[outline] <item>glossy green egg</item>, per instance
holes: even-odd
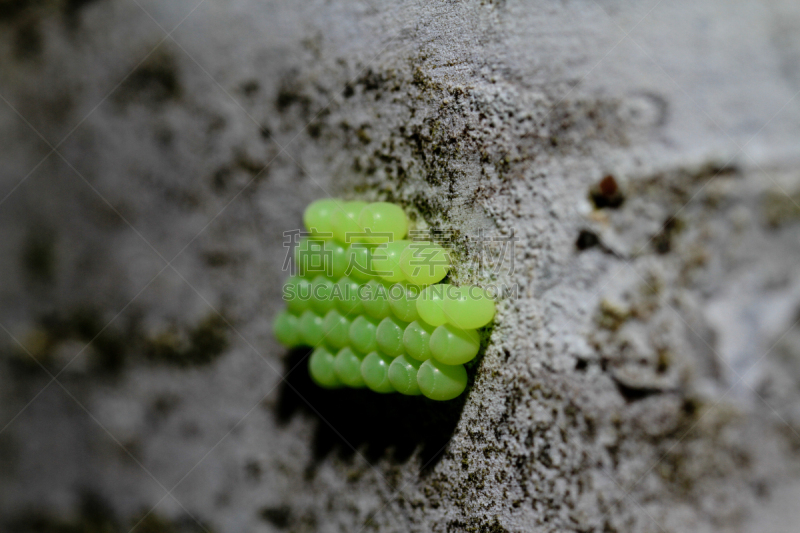
[[[328,278],[318,274],[311,282],[312,288],[312,297],[310,301],[311,309],[316,313],[323,316],[330,310],[334,308],[336,303],[332,298],[332,294],[334,287],[334,283]]]
[[[467,374],[463,365],[447,365],[433,359],[429,359],[422,363],[417,373],[417,381],[422,394],[431,399],[435,400],[444,401],[453,399],[457,397],[465,390],[467,383]]]
[[[333,213],[337,206],[344,203],[340,200],[328,198],[318,200],[311,203],[306,209],[304,213],[303,220],[307,231],[314,233],[330,234],[332,238],[333,227],[332,222]]]
[[[314,382],[325,388],[337,388],[342,386],[343,384],[336,374],[334,364],[335,356],[324,347],[318,347],[312,354],[309,359],[308,365],[309,373]]]
[[[311,310],[307,310],[299,316],[298,322],[300,334],[300,338],[303,344],[308,346],[315,347],[321,344],[324,338],[323,323],[323,318],[316,314]]]
[[[388,286],[381,281],[372,279],[366,284],[361,292],[364,297],[362,303],[365,313],[372,318],[379,320],[391,315],[391,308],[389,303]]]
[[[376,202],[368,205],[361,210],[358,221],[360,226],[376,235],[363,238],[363,242],[379,243],[383,242],[396,241],[402,239],[406,236],[408,228],[408,222],[404,211],[399,206],[385,202]]]
[[[329,247],[332,242],[318,236],[301,238],[295,250],[295,263],[298,275],[310,278],[320,275],[327,276],[332,274],[332,253]]]
[[[393,314],[404,322],[413,322],[419,318],[416,305],[416,301],[422,291],[421,287],[403,282],[399,282],[389,288],[389,304]]]
[[[324,341],[331,346],[338,349],[343,348],[349,344],[349,332],[351,321],[335,310],[331,310],[324,316],[323,323]]]
[[[342,314],[352,319],[357,315],[364,312],[363,304],[359,295],[359,290],[361,286],[359,283],[347,277],[342,277],[336,282],[338,298],[336,300],[336,305]]]
[[[399,240],[393,242],[378,244],[372,253],[372,266],[375,274],[388,282],[395,282],[402,281],[406,279],[401,267],[401,255],[411,242],[407,240]]]
[[[289,347],[293,347],[302,343],[298,318],[287,311],[283,311],[277,315],[273,322],[273,332],[277,340],[282,344]]]
[[[345,275],[350,264],[350,255],[346,246],[336,241],[330,241],[326,243],[326,251],[329,252],[330,262],[331,267],[328,275],[335,280],[340,278]]]
[[[366,356],[361,365],[361,372],[367,387],[376,392],[383,393],[396,392],[390,381],[388,375],[389,367],[393,360],[393,357],[374,351]]]
[[[343,203],[335,209],[332,218],[332,227],[334,238],[341,243],[345,244],[349,244],[353,242],[360,242],[365,232],[363,228],[358,222],[358,218],[361,211],[369,203],[361,201],[349,201]]]
[[[357,243],[347,246],[346,252],[348,257],[348,266],[344,274],[356,281],[363,283],[373,278],[372,257],[370,248],[367,245]]]
[[[432,357],[438,361],[448,365],[456,365],[465,363],[471,360],[477,355],[480,345],[480,338],[476,330],[462,330],[450,324],[446,324],[436,328],[430,339],[430,348]]]
[[[361,365],[365,356],[360,354],[348,347],[344,347],[336,354],[334,365],[335,371],[339,379],[346,385],[353,388],[364,388],[366,384],[361,373]]]
[[[450,266],[450,252],[439,245],[431,242],[422,242],[414,241],[403,250],[399,260],[399,264],[404,278],[412,283],[420,285],[429,285],[440,282],[448,273]]]
[[[417,381],[417,374],[422,362],[411,358],[406,355],[400,355],[393,360],[390,365],[388,374],[389,380],[393,387],[399,392],[406,395],[417,395],[421,394],[420,388]]]
[[[286,302],[288,308],[293,314],[298,315],[310,308],[310,302],[312,294],[311,282],[304,278],[297,276],[292,276],[287,281],[283,289],[283,298]]]
[[[375,320],[363,315],[357,317],[352,321],[349,332],[349,337],[351,346],[361,353],[368,353],[377,350],[377,343],[376,332],[378,323]]]
[[[403,343],[407,354],[416,360],[423,361],[431,358],[430,339],[436,328],[420,320],[413,322],[406,327],[403,337]]]
[[[439,284],[437,285],[432,285],[424,289],[416,301],[416,307],[420,318],[430,325],[437,326],[444,324],[448,321],[444,310],[444,297],[446,293],[451,286],[447,284]]]
[[[376,340],[380,351],[391,356],[398,356],[405,352],[403,342],[404,331],[408,324],[394,317],[390,316],[383,319],[379,324],[376,331]]]
[[[495,304],[484,289],[474,286],[464,286],[449,292],[444,304],[444,310],[449,323],[461,329],[477,329],[490,323],[495,316]]]

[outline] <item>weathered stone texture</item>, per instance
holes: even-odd
[[[574,532],[795,531],[800,451],[800,11],[796,1],[587,1],[269,2],[250,0],[7,0],[0,3],[0,319],[0,522],[6,531],[155,531],[397,531]],[[270,336],[270,321],[281,305],[282,231],[300,227],[304,205],[326,195],[394,201],[406,207],[417,225],[453,228],[458,262],[452,281],[516,285],[519,297],[503,300],[466,398],[445,404],[359,392],[324,392],[308,382],[301,353],[285,353]],[[478,264],[477,232],[515,237],[514,264],[495,272]]]

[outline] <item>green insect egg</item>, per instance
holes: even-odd
[[[336,291],[337,295],[336,302],[337,307],[343,315],[353,318],[357,315],[363,313],[363,304],[359,295],[359,290],[361,286],[359,283],[347,277],[342,277],[336,283]]]
[[[361,201],[348,201],[340,204],[334,211],[332,218],[332,227],[334,238],[344,244],[349,244],[353,242],[360,242],[364,232],[363,227],[359,225],[358,218],[361,211],[369,203]]]
[[[352,321],[349,332],[349,337],[351,346],[361,353],[368,353],[377,350],[377,340],[376,333],[378,322],[361,314]]]
[[[480,339],[476,330],[463,330],[455,327],[450,324],[446,324],[436,328],[431,336],[430,343],[431,356],[438,361],[450,365],[456,365],[465,363],[471,360],[477,355],[480,345]]]
[[[304,213],[303,220],[307,231],[318,234],[328,234],[332,237],[333,228],[332,223],[332,218],[334,210],[342,203],[340,200],[330,199],[322,199],[312,202],[306,209]]]
[[[366,386],[365,382],[361,373],[361,366],[365,356],[358,353],[348,347],[344,347],[336,354],[334,365],[335,371],[339,379],[346,385],[353,388],[362,388]]]
[[[437,284],[424,288],[416,302],[417,312],[422,320],[431,325],[438,326],[446,323],[447,319],[444,309],[444,300],[445,294],[452,286],[448,284]]]
[[[417,395],[421,394],[420,388],[417,381],[417,374],[422,362],[411,358],[406,355],[400,355],[393,360],[389,367],[388,375],[390,383],[399,392],[406,395]]]
[[[283,311],[276,316],[273,323],[273,333],[277,340],[282,344],[289,347],[293,347],[298,345],[302,342],[300,332],[299,322],[297,317],[287,311]]]
[[[495,315],[495,303],[484,290],[477,287],[457,287],[440,283],[448,274],[451,264],[450,251],[433,242],[407,240],[409,221],[402,207],[385,202],[374,203],[322,199],[309,204],[302,221],[310,234],[300,240],[293,255],[298,274],[287,280],[282,290],[287,309],[276,316],[272,325],[275,338],[287,347],[306,345],[315,348],[307,364],[314,383],[327,388],[348,387],[369,389],[383,393],[398,391],[407,395],[422,395],[435,400],[450,400],[466,389],[467,375],[463,364],[476,357],[480,347],[480,337],[476,330],[490,323]]]
[[[311,283],[312,287],[312,297],[310,301],[311,309],[320,315],[324,316],[329,310],[333,309],[336,303],[332,297],[334,286],[334,282],[325,276],[319,275],[314,278]]]
[[[310,301],[312,293],[311,284],[309,280],[296,276],[292,276],[287,281],[283,289],[283,299],[286,301],[289,311],[297,315],[310,308]]]
[[[330,345],[338,349],[346,346],[350,343],[349,336],[349,332],[351,321],[336,310],[331,310],[324,316],[323,323],[324,341]]]
[[[348,258],[348,265],[344,274],[356,281],[363,283],[373,278],[372,257],[371,251],[369,246],[361,243],[356,243],[348,246],[346,250]]]
[[[301,238],[295,250],[295,264],[299,275],[305,277],[312,278],[318,275],[328,275],[331,271],[331,267],[332,256],[329,249],[330,243],[321,237],[317,236]]]
[[[380,320],[391,314],[391,308],[389,302],[388,286],[380,281],[376,280],[370,280],[364,287],[360,293],[364,296],[362,303],[365,313],[369,316],[375,319]]]
[[[378,243],[403,239],[407,235],[408,225],[407,219],[403,209],[396,205],[384,202],[376,202],[368,205],[361,210],[358,220],[360,226],[375,236],[364,237],[363,242]]]
[[[350,255],[346,246],[336,241],[330,241],[326,243],[326,251],[330,260],[330,270],[325,274],[334,279],[338,279],[345,275],[350,264]]]
[[[405,280],[406,279],[401,269],[400,260],[401,255],[411,242],[407,240],[399,240],[393,242],[378,244],[372,253],[372,265],[374,274],[380,277],[385,281],[392,283]]]
[[[465,368],[461,365],[447,365],[433,359],[428,359],[420,365],[417,375],[417,381],[420,389],[423,395],[433,400],[445,401],[456,398],[465,390],[467,383],[467,374]]]
[[[420,320],[411,323],[406,327],[403,337],[403,343],[407,354],[416,360],[423,361],[431,358],[430,339],[436,328]]]
[[[461,329],[474,329],[482,327],[490,323],[495,316],[495,304],[484,289],[476,286],[464,286],[448,292],[448,296],[445,300],[444,309],[449,323]]]
[[[314,382],[320,386],[326,388],[338,388],[342,386],[342,383],[335,372],[334,363],[335,358],[333,354],[324,347],[318,347],[314,351],[309,359],[308,365],[309,373]]]
[[[430,285],[440,282],[447,274],[450,267],[450,252],[437,244],[429,242],[420,242],[414,241],[403,250],[399,260],[401,272],[405,279],[412,283],[420,285]]]
[[[310,310],[307,310],[300,315],[298,322],[300,334],[300,339],[304,345],[315,347],[322,343],[324,337],[323,324],[323,318]]]
[[[416,301],[422,291],[421,287],[403,282],[399,282],[389,288],[389,305],[394,315],[405,322],[412,322],[419,318],[416,306]]]
[[[376,392],[383,393],[396,392],[390,381],[388,375],[388,371],[393,359],[393,357],[374,351],[366,356],[361,365],[361,372],[367,387]]]
[[[376,340],[380,351],[390,356],[398,356],[404,353],[403,337],[404,331],[409,324],[391,316],[383,319],[379,324],[376,331]]]

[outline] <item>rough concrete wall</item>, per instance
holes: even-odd
[[[4,531],[372,531],[794,531],[800,446],[800,12],[797,2],[656,1],[270,2],[251,0],[7,0],[0,3],[0,196],[0,322],[4,333],[0,378],[0,517]],[[465,399],[445,404],[359,392],[323,392],[308,382],[301,353],[286,353],[270,336],[270,321],[281,305],[282,231],[299,227],[304,205],[325,195],[398,201],[420,224],[457,228],[455,282],[517,284],[520,297],[504,301]],[[476,266],[476,232],[516,236],[515,264],[496,275]]]

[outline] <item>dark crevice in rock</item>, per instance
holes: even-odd
[[[309,350],[297,349],[287,355],[284,372],[287,376],[280,389],[276,410],[277,419],[285,425],[297,414],[301,413],[318,421],[313,441],[313,468],[335,450],[342,458],[349,458],[364,450],[368,461],[374,461],[389,455],[394,462],[405,463],[418,448],[423,471],[430,471],[441,458],[445,448],[454,432],[466,399],[466,394],[447,402],[436,402],[420,396],[412,397],[395,394],[381,395],[366,389],[350,389],[328,390],[319,387],[310,379],[306,366],[306,359],[310,354]]]

